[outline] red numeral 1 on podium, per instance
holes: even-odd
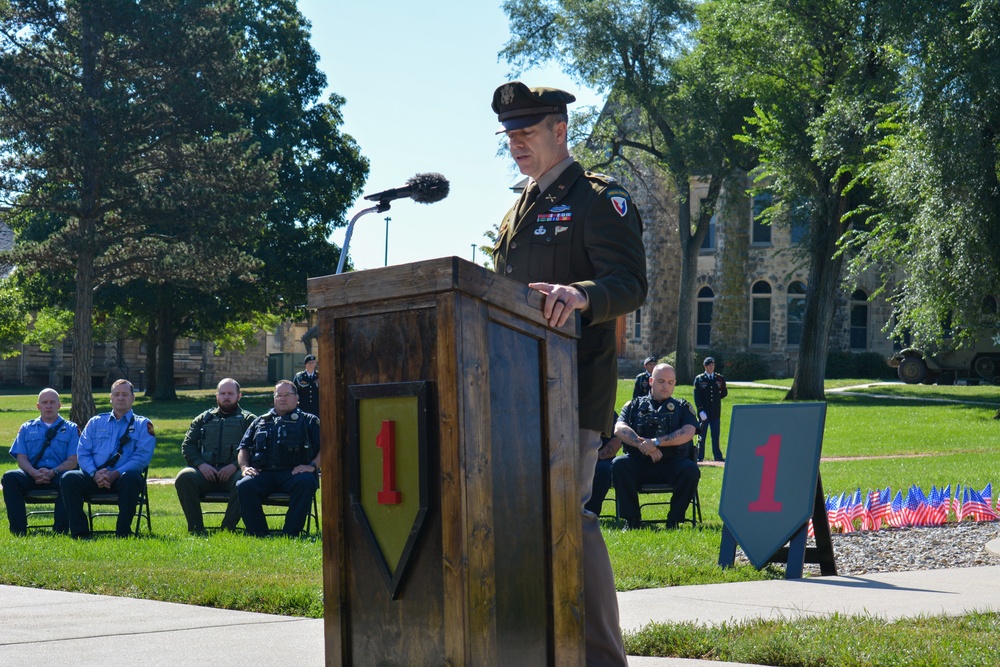
[[[381,429],[376,439],[376,446],[382,450],[382,468],[383,474],[382,484],[383,488],[377,494],[377,504],[393,505],[401,503],[401,492],[395,489],[396,479],[395,456],[395,421],[383,421]]]
[[[756,448],[755,454],[764,459],[761,481],[758,499],[749,504],[748,511],[753,512],[781,512],[783,503],[776,501],[775,496],[778,463],[781,445],[781,434],[775,434],[770,436],[766,444]]]

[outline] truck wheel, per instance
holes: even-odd
[[[901,362],[897,370],[897,374],[900,380],[908,384],[918,384],[923,380],[927,372],[927,367],[923,360],[916,357],[906,357]]]
[[[996,366],[992,357],[980,357],[974,361],[974,369],[978,375],[979,375],[988,382],[994,382],[996,375]]]

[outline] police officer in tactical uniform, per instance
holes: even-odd
[[[304,359],[305,370],[298,372],[293,378],[293,383],[298,394],[299,410],[318,416],[319,412],[319,393],[317,363],[316,355],[309,354]]]
[[[230,496],[221,526],[226,531],[236,531],[240,518],[240,507],[235,485],[241,477],[237,459],[237,449],[245,433],[256,416],[240,407],[239,401],[242,397],[239,383],[231,378],[225,378],[218,384],[216,393],[217,407],[203,412],[193,420],[181,445],[182,453],[189,466],[179,472],[175,481],[175,489],[187,522],[189,533],[199,534],[205,532],[200,498],[208,492],[229,492]]]
[[[640,528],[641,522],[638,495],[639,486],[646,483],[669,483],[674,488],[667,520],[667,528],[674,528],[683,520],[696,492],[700,474],[698,466],[690,457],[691,441],[696,431],[697,420],[691,405],[682,399],[671,398],[677,381],[675,371],[671,365],[659,364],[653,370],[650,395],[629,401],[623,408],[614,432],[625,444],[626,454],[615,459],[612,467],[619,517],[625,520],[628,529]]]
[[[646,268],[640,217],[627,190],[610,177],[587,171],[569,155],[567,104],[576,100],[571,93],[551,88],[531,88],[518,81],[503,84],[494,91],[492,106],[507,138],[509,150],[521,173],[530,177],[529,185],[502,220],[493,254],[495,270],[544,294],[543,315],[552,326],[561,326],[579,310],[583,327],[577,346],[580,466],[578,478],[582,523],[586,652],[587,666],[626,666],[613,573],[597,517],[583,507],[590,497],[602,434],[611,428],[617,381],[615,326],[618,316],[634,311],[644,303],[647,291]]]
[[[36,407],[39,411],[39,417],[22,424],[9,452],[17,461],[18,467],[3,474],[2,481],[4,499],[11,533],[15,535],[25,535],[27,531],[27,518],[24,495],[30,491],[41,490],[59,490],[60,480],[64,473],[77,467],[77,449],[79,430],[75,423],[63,419],[59,414],[61,404],[58,392],[48,387],[39,393]],[[57,533],[68,533],[68,521],[63,503],[58,497],[55,504],[53,530]]]
[[[289,493],[290,499],[283,529],[284,535],[297,536],[301,534],[310,510],[318,484],[320,433],[318,417],[297,408],[298,397],[292,381],[282,380],[275,385],[274,408],[256,419],[247,430],[239,446],[238,460],[243,476],[236,485],[246,534],[261,537],[268,536],[268,528],[262,505],[264,498],[275,492]]]
[[[698,451],[698,460],[703,461],[705,457],[705,441],[710,430],[711,435],[713,454],[715,461],[725,461],[720,445],[720,425],[722,400],[729,394],[724,377],[720,374],[715,372],[715,361],[713,357],[706,357],[703,362],[705,372],[694,379],[694,399],[702,425],[700,432]]]

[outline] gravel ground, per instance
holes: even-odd
[[[846,534],[834,533],[832,539],[838,576],[855,576],[873,573],[1000,565],[1000,554],[992,553],[985,548],[987,543],[1000,538],[1000,522],[975,522],[967,521],[960,524],[952,522],[939,527],[885,528],[875,531],[858,531]],[[819,564],[805,563],[804,570],[805,575],[820,575]],[[737,549],[737,562],[749,563],[742,551]],[[811,538],[806,545],[813,548],[815,544]]]

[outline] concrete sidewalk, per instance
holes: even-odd
[[[0,663],[6,667],[105,665],[126,662],[155,666],[240,664],[247,667],[292,665],[306,667],[323,665],[323,622],[319,620],[230,611],[170,603],[5,586],[0,586]],[[997,611],[1000,607],[1000,566],[879,574],[860,577],[835,577],[688,586],[619,593],[623,629],[634,632],[651,622],[716,624],[762,618],[789,618],[835,614],[869,614],[891,619],[921,615],[960,614],[970,611]],[[631,658],[629,667],[726,667],[729,663],[663,658]]]

